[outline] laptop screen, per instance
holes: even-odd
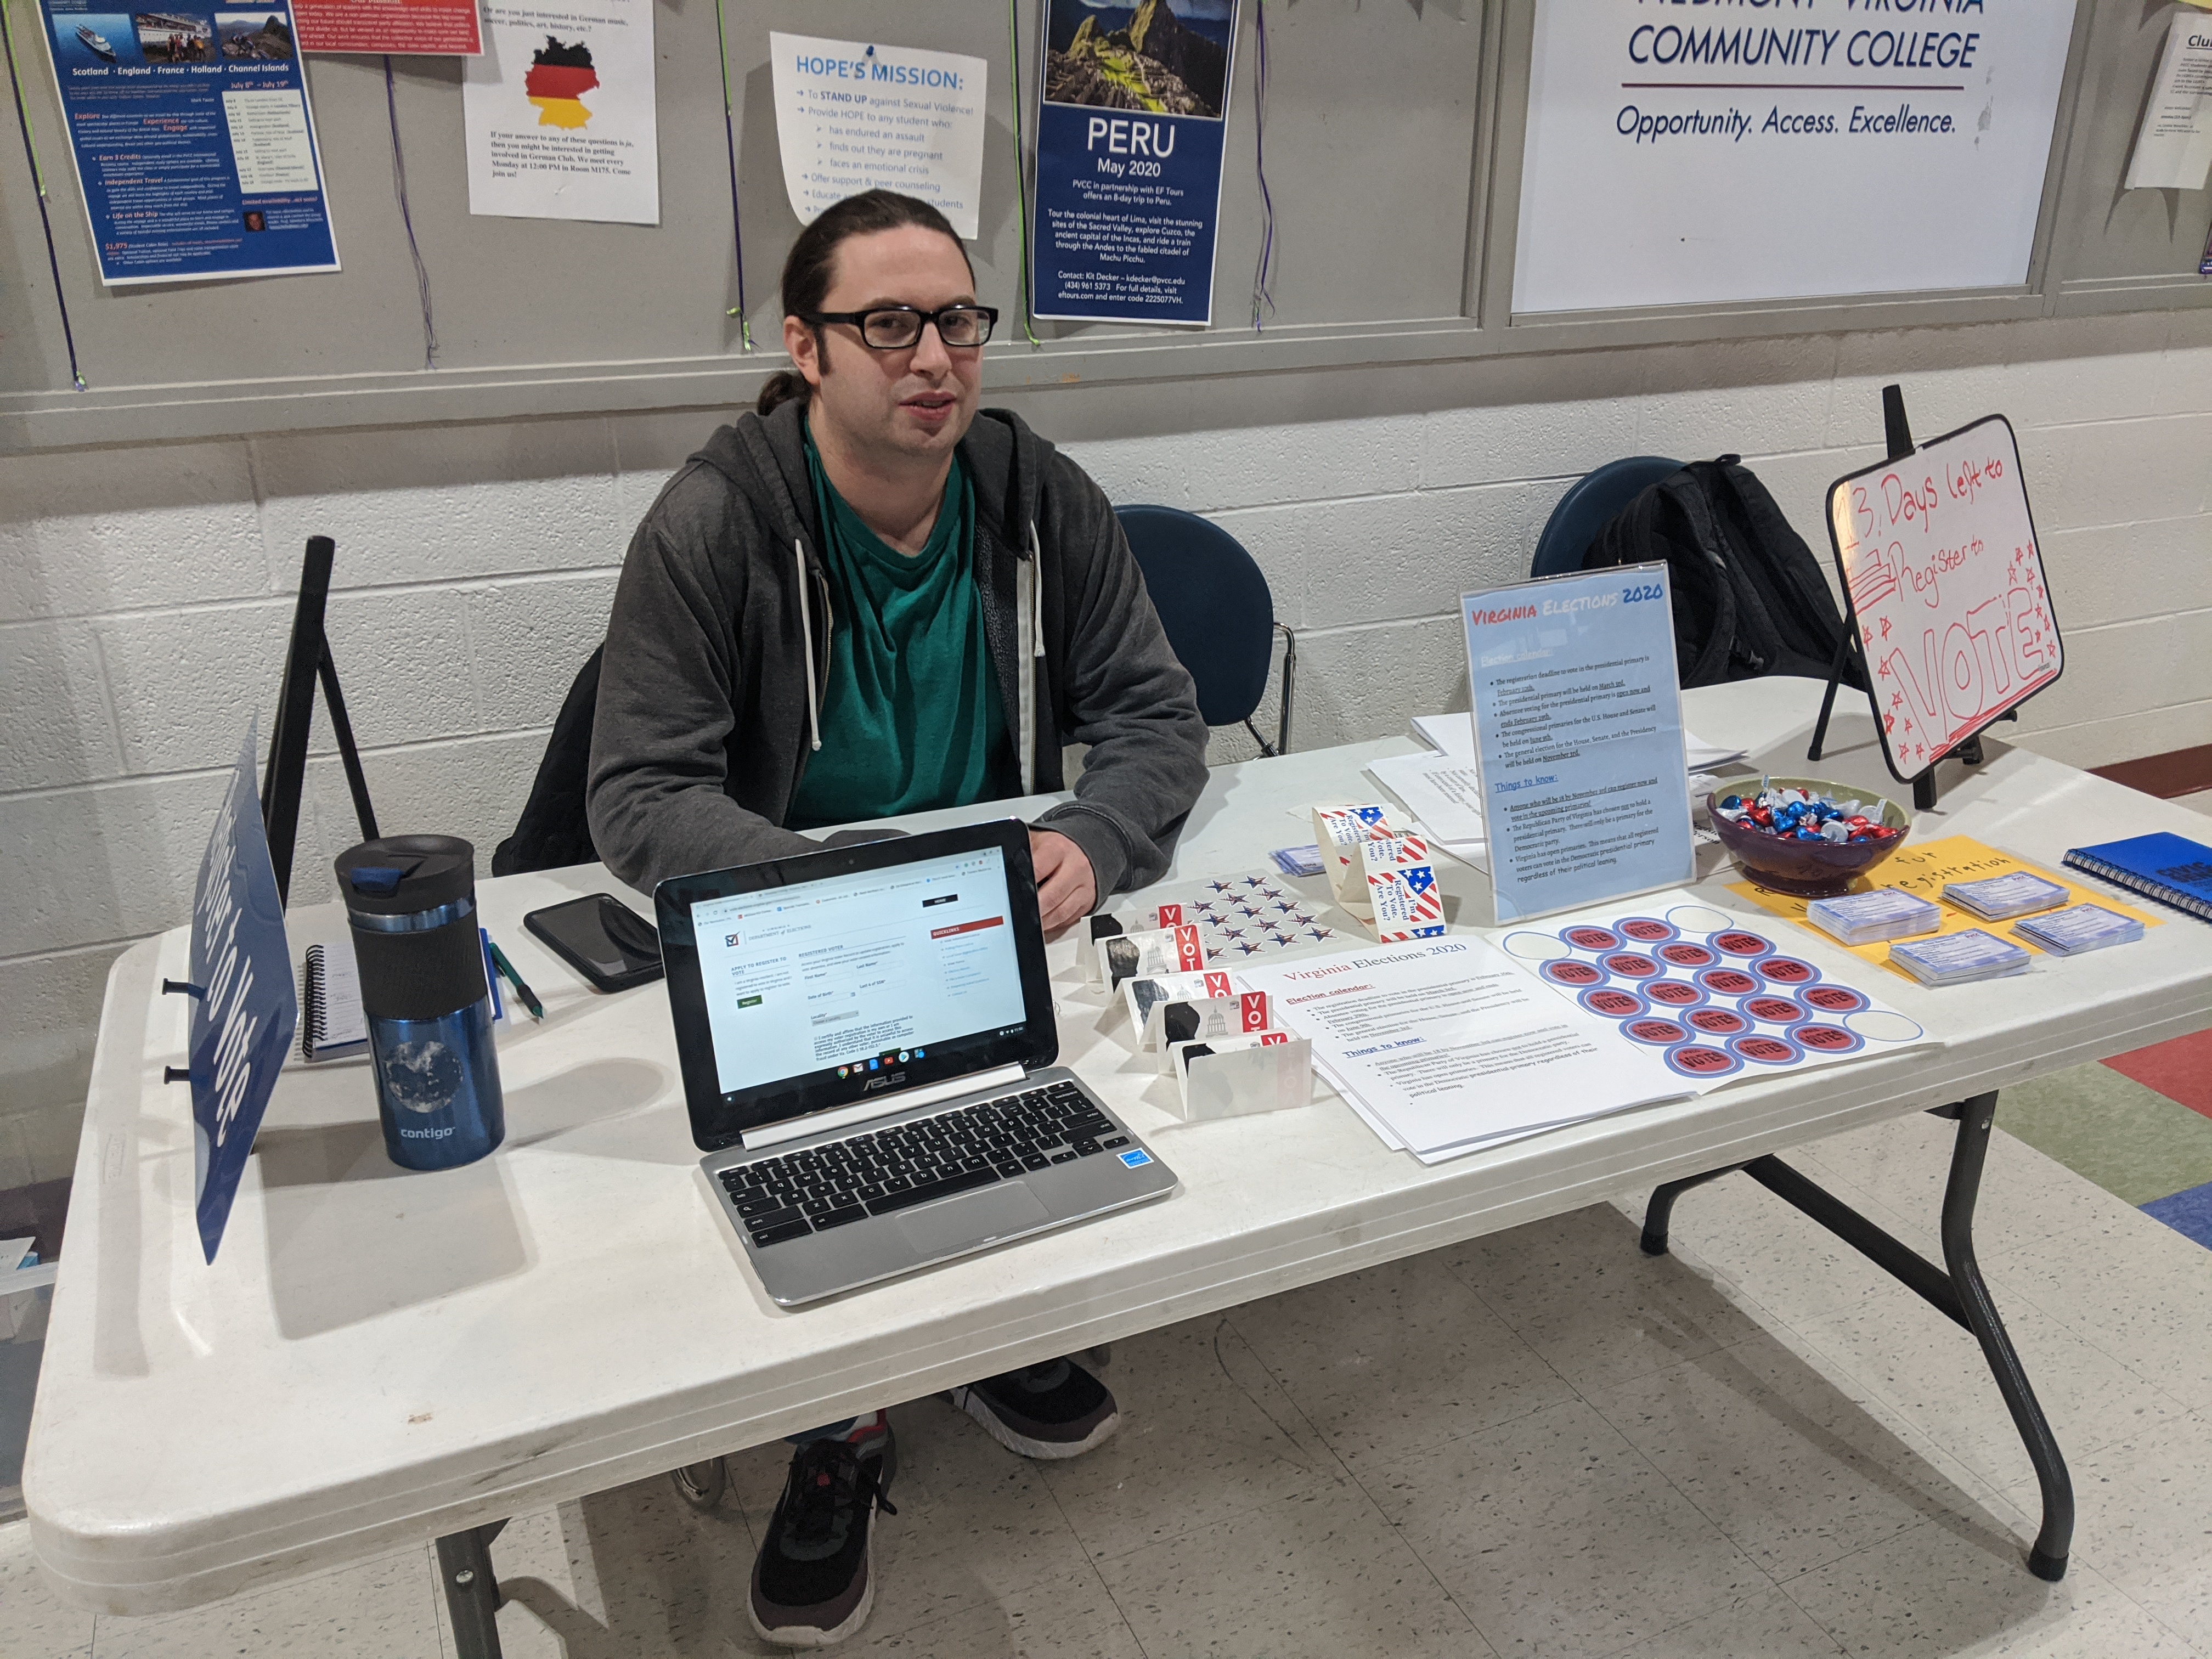
[[[670,994],[696,1140],[708,1151],[730,1144],[746,1129],[881,1094],[891,1111],[900,1091],[1012,1062],[1048,1064],[1058,1050],[1024,825],[1002,821],[668,880],[657,891]]]
[[[693,905],[693,926],[720,1087],[726,1093],[833,1067],[840,1078],[910,1061],[917,1050],[993,1030],[1017,1031],[1024,1022],[1024,1009],[1003,852],[993,848]]]

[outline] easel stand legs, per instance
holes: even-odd
[[[501,1659],[501,1650],[495,1620],[502,1598],[490,1557],[490,1544],[507,1522],[502,1521],[437,1539],[435,1550],[459,1659]]]
[[[1941,1231],[1947,1273],[1773,1156],[1662,1185],[1648,1203],[1641,1244],[1647,1255],[1666,1254],[1671,1212],[1681,1193],[1739,1169],[1854,1247],[1975,1336],[2037,1473],[2043,1502],[2043,1522],[2027,1565],[2035,1576],[2055,1583],[2065,1574],[2074,1521],[2074,1496],[2064,1461],[1982,1277],[1974,1252],[1971,1229],[1998,1096],[1993,1091],[1938,1110],[1936,1115],[1956,1119],[1958,1127],[1942,1208]]]

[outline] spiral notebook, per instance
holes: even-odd
[[[2160,833],[2068,851],[2063,863],[2212,922],[2212,848],[2175,834]]]
[[[307,1061],[336,1058],[360,1052],[367,1047],[367,1031],[355,957],[348,941],[332,945],[310,945],[305,954],[302,1014],[300,1023],[301,1054]]]
[[[300,1031],[302,1058],[310,1061],[340,1058],[362,1052],[367,1048],[368,1034],[358,978],[357,963],[349,942],[313,945],[305,951]],[[484,953],[487,983],[495,1022],[504,1020],[504,1000],[499,975],[492,962],[489,930],[478,930]]]

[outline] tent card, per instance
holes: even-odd
[[[1310,1103],[1312,1089],[1311,1041],[1285,1031],[1268,1031],[1176,1043],[1170,1053],[1170,1063],[1177,1076],[1180,1115],[1188,1122],[1299,1107]]]
[[[1919,1023],[1777,945],[1771,938],[1680,890],[1654,896],[1649,908],[1629,914],[1584,913],[1506,935],[1502,947],[1586,1012],[1611,1023],[1623,1041],[1655,1051],[1674,1073],[1705,1090],[1742,1075],[1801,1069],[1864,1054],[1909,1048],[1926,1040]]]
[[[1144,1032],[1157,1006],[1170,1000],[1189,1000],[1233,998],[1236,994],[1225,969],[1139,976],[1123,981],[1119,987],[1134,1030]],[[1139,1045],[1149,1052],[1156,1044],[1146,1040]]]
[[[1316,845],[1331,884],[1332,896],[1339,904],[1364,907],[1369,901],[1360,858],[1360,845],[1371,836],[1389,833],[1386,809],[1378,804],[1312,808]]]
[[[1996,414],[1923,445],[1909,456],[1850,475],[1830,487],[1827,515],[1832,544],[1857,629],[1885,757],[1894,777],[1910,781],[1954,747],[2060,678],[2063,648],[2035,537],[2016,442],[2008,420]]]
[[[1144,1019],[1138,1026],[1139,1052],[1158,1053],[1172,1043],[1268,1030],[1272,1025],[1268,1000],[1265,992],[1231,992],[1225,995],[1159,996],[1147,1005]]]
[[[1442,898],[1425,839],[1417,836],[1371,836],[1359,845],[1365,889],[1365,908],[1371,915],[1370,927],[1379,943],[1393,943],[1417,938],[1442,936],[1445,931]]]
[[[1205,967],[1207,956],[1194,924],[1104,938],[1093,942],[1100,971],[1095,981],[1110,993],[1133,976],[1194,972]]]

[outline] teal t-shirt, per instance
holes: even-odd
[[[821,748],[811,756],[786,823],[800,830],[971,803],[1003,795],[1014,757],[987,643],[974,572],[973,490],[956,453],[937,520],[922,552],[909,557],[883,542],[831,487],[809,436],[806,453],[836,613],[827,692],[821,712]]]

